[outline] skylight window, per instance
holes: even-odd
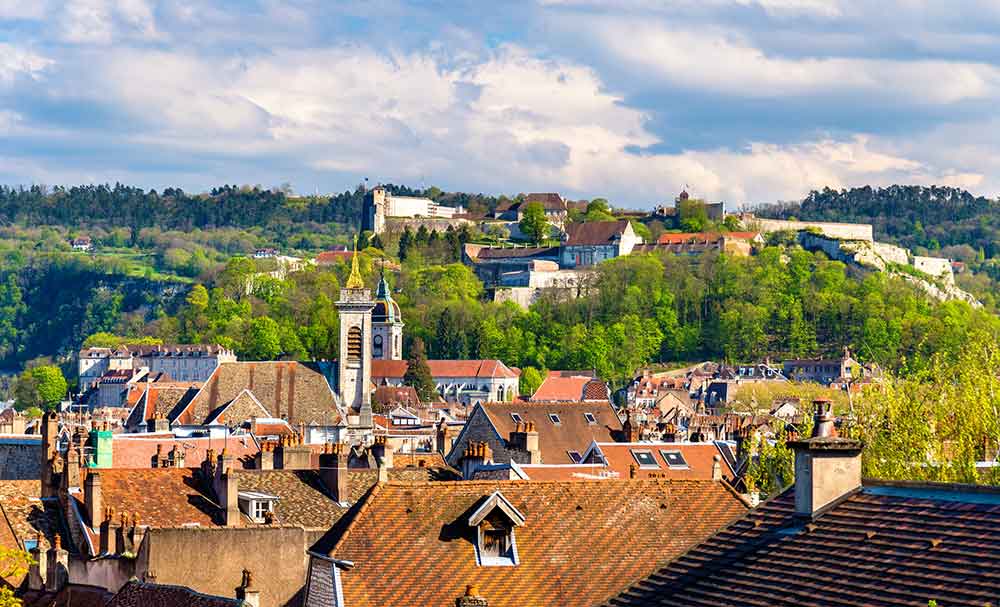
[[[523,423],[523,419],[519,413],[511,412],[511,417],[515,423]]]
[[[661,450],[660,453],[662,458],[670,469],[689,469],[689,466],[683,455],[680,451],[673,451]]]
[[[582,460],[582,456],[579,451],[567,451],[570,458],[574,464],[580,463]]]
[[[639,450],[633,449],[631,452],[634,458],[641,468],[660,468],[651,450]]]
[[[551,422],[555,425],[561,425],[561,420],[558,414],[550,413],[549,412],[548,416]]]
[[[597,423],[596,417],[591,413],[587,412],[583,414],[586,420],[589,425],[596,425]]]

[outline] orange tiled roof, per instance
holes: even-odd
[[[609,400],[608,387],[601,381],[587,375],[565,375],[558,371],[550,371],[546,378],[530,398],[531,401],[553,401],[578,402],[591,400],[604,401]]]
[[[631,466],[635,465],[635,473],[638,478],[653,478],[686,480],[711,480],[715,455],[720,456],[720,464],[723,477],[731,481],[734,475],[718,447],[712,443],[687,443],[641,442],[639,443],[600,443],[596,446],[604,456],[607,466],[599,466],[604,472],[621,478],[630,478]],[[688,469],[670,468],[661,455],[660,451],[680,451],[688,465]],[[639,466],[632,451],[651,451],[656,464],[656,468]]]
[[[114,508],[117,517],[124,513],[138,515],[140,524],[155,528],[180,527],[190,525],[211,526],[216,525],[213,516],[218,508],[199,491],[199,483],[194,470],[186,468],[158,468],[153,469],[102,469],[93,471],[100,474],[104,507]],[[73,495],[79,502],[80,512],[85,512],[82,492]]]
[[[324,251],[318,254],[315,259],[316,263],[320,265],[331,265],[341,261],[345,263],[351,262],[353,255],[353,251],[349,250],[340,251],[338,250],[331,250],[329,251]]]
[[[485,403],[480,405],[503,440],[507,440],[517,424],[510,413],[517,413],[524,422],[533,422],[538,433],[542,463],[552,464],[561,463],[573,463],[567,451],[576,451],[582,454],[592,442],[611,442],[622,429],[621,422],[609,403],[539,403],[522,401],[507,403]],[[593,413],[597,424],[589,424],[584,413]],[[559,416],[559,425],[555,425],[550,418],[550,413]]]
[[[480,595],[488,600],[490,607],[590,606],[605,600],[677,557],[747,511],[747,506],[730,488],[716,481],[581,481],[577,482],[471,481],[452,483],[389,483],[375,487],[332,549],[321,542],[315,548],[335,559],[353,562],[353,567],[341,572],[345,603],[354,607],[393,605],[453,605],[468,584],[478,585]],[[469,514],[497,490],[527,519],[525,525],[515,530],[518,566],[477,566],[474,530],[468,525]]]

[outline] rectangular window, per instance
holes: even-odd
[[[596,425],[597,423],[596,417],[591,413],[587,412],[583,414],[586,420],[589,425]]]
[[[499,558],[508,556],[508,552],[510,547],[510,543],[509,539],[510,533],[507,529],[483,529],[483,555],[487,557]]]
[[[510,413],[511,417],[515,423],[523,423],[523,419],[520,414],[516,413]]]
[[[673,451],[661,450],[660,453],[662,458],[670,469],[688,469],[689,467],[683,455],[680,451]]]
[[[551,422],[555,425],[561,425],[561,420],[558,414],[550,413],[548,416]]]
[[[580,463],[582,459],[582,455],[577,451],[567,451],[568,454],[571,460],[574,464]]]
[[[632,455],[641,468],[660,468],[650,450],[631,450]]]

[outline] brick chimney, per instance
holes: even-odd
[[[274,453],[274,469],[302,470],[311,468],[311,451],[308,446],[301,443],[298,435],[293,434],[282,438]]]
[[[36,545],[29,551],[33,562],[29,565],[28,576],[28,587],[34,591],[40,591],[44,589],[45,585],[45,576],[47,573],[47,554],[42,548],[42,535],[39,531],[36,536]]]
[[[240,526],[241,522],[241,516],[238,501],[238,480],[231,469],[226,469],[221,475],[219,481],[219,492],[218,497],[224,510],[225,524],[226,527],[233,527]]]
[[[130,527],[128,533],[130,545],[133,547],[133,553],[138,553],[145,537],[145,529],[140,524],[140,520],[137,513],[133,513],[130,522]]]
[[[539,438],[537,430],[533,422],[529,421],[522,423],[517,423],[509,438],[510,447],[514,450],[527,452],[529,456],[529,461],[525,463],[536,464],[542,463],[539,446]]]
[[[713,456],[712,473],[712,480],[717,481],[722,481],[721,457],[718,453]]]
[[[273,446],[269,443],[263,443],[261,446],[260,451],[255,455],[254,464],[255,469],[260,470],[274,470],[274,457]]]
[[[170,431],[170,425],[168,419],[160,413],[154,413],[154,416],[147,421],[147,432],[152,433],[165,433]]]
[[[205,458],[201,465],[201,469],[202,475],[209,485],[211,485],[215,477],[216,455],[215,450],[210,448],[206,450]]]
[[[119,515],[119,522],[115,529],[116,554],[120,555],[127,553],[135,554],[134,547],[131,543],[131,539],[128,530],[129,517],[127,513],[123,511]]]
[[[240,586],[236,589],[235,598],[242,601],[248,607],[260,607],[260,591],[253,587],[253,577],[251,572],[247,569],[243,569],[242,574],[242,580]]]
[[[446,420],[442,418],[437,424],[436,439],[436,448],[439,453],[446,457],[449,453],[451,451],[453,439],[450,435]]]
[[[492,463],[492,452],[487,442],[469,441],[466,445],[464,453],[459,463],[463,478],[468,481],[472,479],[477,469],[488,463]]]
[[[335,501],[341,504],[347,502],[349,496],[347,459],[348,460],[347,446],[342,443],[335,443],[331,445],[325,445],[324,450],[319,459],[320,474],[323,481]]]
[[[171,466],[177,468],[185,468],[185,450],[179,445],[175,444],[169,454],[169,461]]]
[[[632,409],[626,409],[626,419],[623,425],[623,434],[624,442],[629,443],[639,442],[640,439],[639,424],[632,419]]]
[[[103,521],[104,510],[103,506],[101,480],[99,472],[93,470],[87,477],[84,483],[84,501],[87,514],[91,527],[98,527]]]
[[[115,527],[114,522],[115,513],[113,508],[108,507],[104,509],[103,521],[100,525],[99,538],[99,552],[102,554],[118,554],[118,544],[117,539],[118,531]]]
[[[380,468],[392,469],[394,464],[394,454],[395,448],[388,440],[386,436],[376,436],[372,448],[372,452]]]
[[[815,408],[813,433],[809,439],[788,442],[789,447],[793,449],[795,458],[795,514],[808,517],[814,517],[830,504],[850,494],[861,487],[861,459],[862,443],[858,440],[836,437],[832,404],[829,400],[817,400],[813,402]]]
[[[77,488],[81,487],[81,464],[79,448],[72,443],[67,450],[66,463],[64,472],[62,485],[64,489]]]
[[[43,415],[41,426],[42,447],[40,456],[41,460],[41,497],[51,497],[57,495],[56,477],[57,473],[54,469],[54,464],[59,455],[57,448],[58,434],[58,423],[56,413],[49,411]]]
[[[68,583],[69,557],[67,551],[61,547],[61,537],[56,533],[52,546],[47,552],[45,560],[46,562],[46,574],[45,587],[47,591],[56,592]]]
[[[465,595],[456,599],[456,607],[489,607],[489,601],[479,595],[479,589],[477,585],[470,584],[466,586]]]

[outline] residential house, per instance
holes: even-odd
[[[586,482],[471,481],[460,483],[382,483],[372,490],[349,523],[331,533],[311,549],[305,604],[309,607],[407,605],[514,607],[581,607],[594,605],[613,597],[640,578],[645,578],[747,511],[747,504],[723,481],[618,480]]]
[[[783,374],[790,380],[813,382],[828,386],[832,384],[848,384],[854,381],[862,382],[877,377],[880,373],[877,366],[860,363],[852,357],[849,349],[844,347],[844,355],[838,358],[826,359],[804,359],[786,360],[783,364]]]
[[[542,205],[547,220],[551,224],[561,229],[567,217],[569,205],[565,199],[558,193],[531,193],[524,196],[523,200],[510,203],[506,205],[498,206],[494,213],[494,218],[514,222],[520,222],[523,218],[525,209],[529,204],[538,203]]]
[[[759,232],[735,232],[703,233],[664,233],[660,235],[655,243],[645,244],[637,246],[633,252],[666,252],[681,255],[698,255],[708,252],[721,252],[735,256],[749,256],[753,251],[764,243],[763,238]]]
[[[1000,539],[1000,492],[996,488],[940,483],[862,480],[861,442],[836,436],[828,403],[819,403],[812,437],[790,443],[795,459],[795,484],[700,544],[603,604],[619,607],[702,606],[730,605],[735,607],[812,605],[819,607],[858,607],[874,605],[937,605],[977,607],[994,604],[1000,593],[1000,571],[989,566],[993,549]]]
[[[268,247],[266,248],[262,248],[256,249],[253,255],[253,258],[258,259],[265,259],[274,258],[281,254],[278,249]]]
[[[461,433],[457,436],[447,457],[450,465],[457,466],[470,443],[485,443],[492,454],[492,462],[504,464],[511,462],[557,464],[580,463],[583,454],[592,442],[611,442],[622,437],[623,424],[609,402],[564,403],[560,402],[521,402],[478,404],[469,416]],[[470,478],[472,470],[464,470],[466,478]]]
[[[609,386],[597,377],[595,373],[584,371],[549,371],[546,377],[529,399],[533,402],[611,402]]]
[[[609,259],[630,254],[635,246],[642,243],[642,238],[636,234],[628,220],[618,220],[616,221],[601,221],[572,224],[566,227],[566,235],[560,248],[560,266],[565,269],[595,265]]]
[[[91,251],[93,248],[92,239],[88,236],[79,236],[73,239],[72,239],[70,243],[73,250],[87,252]]]

